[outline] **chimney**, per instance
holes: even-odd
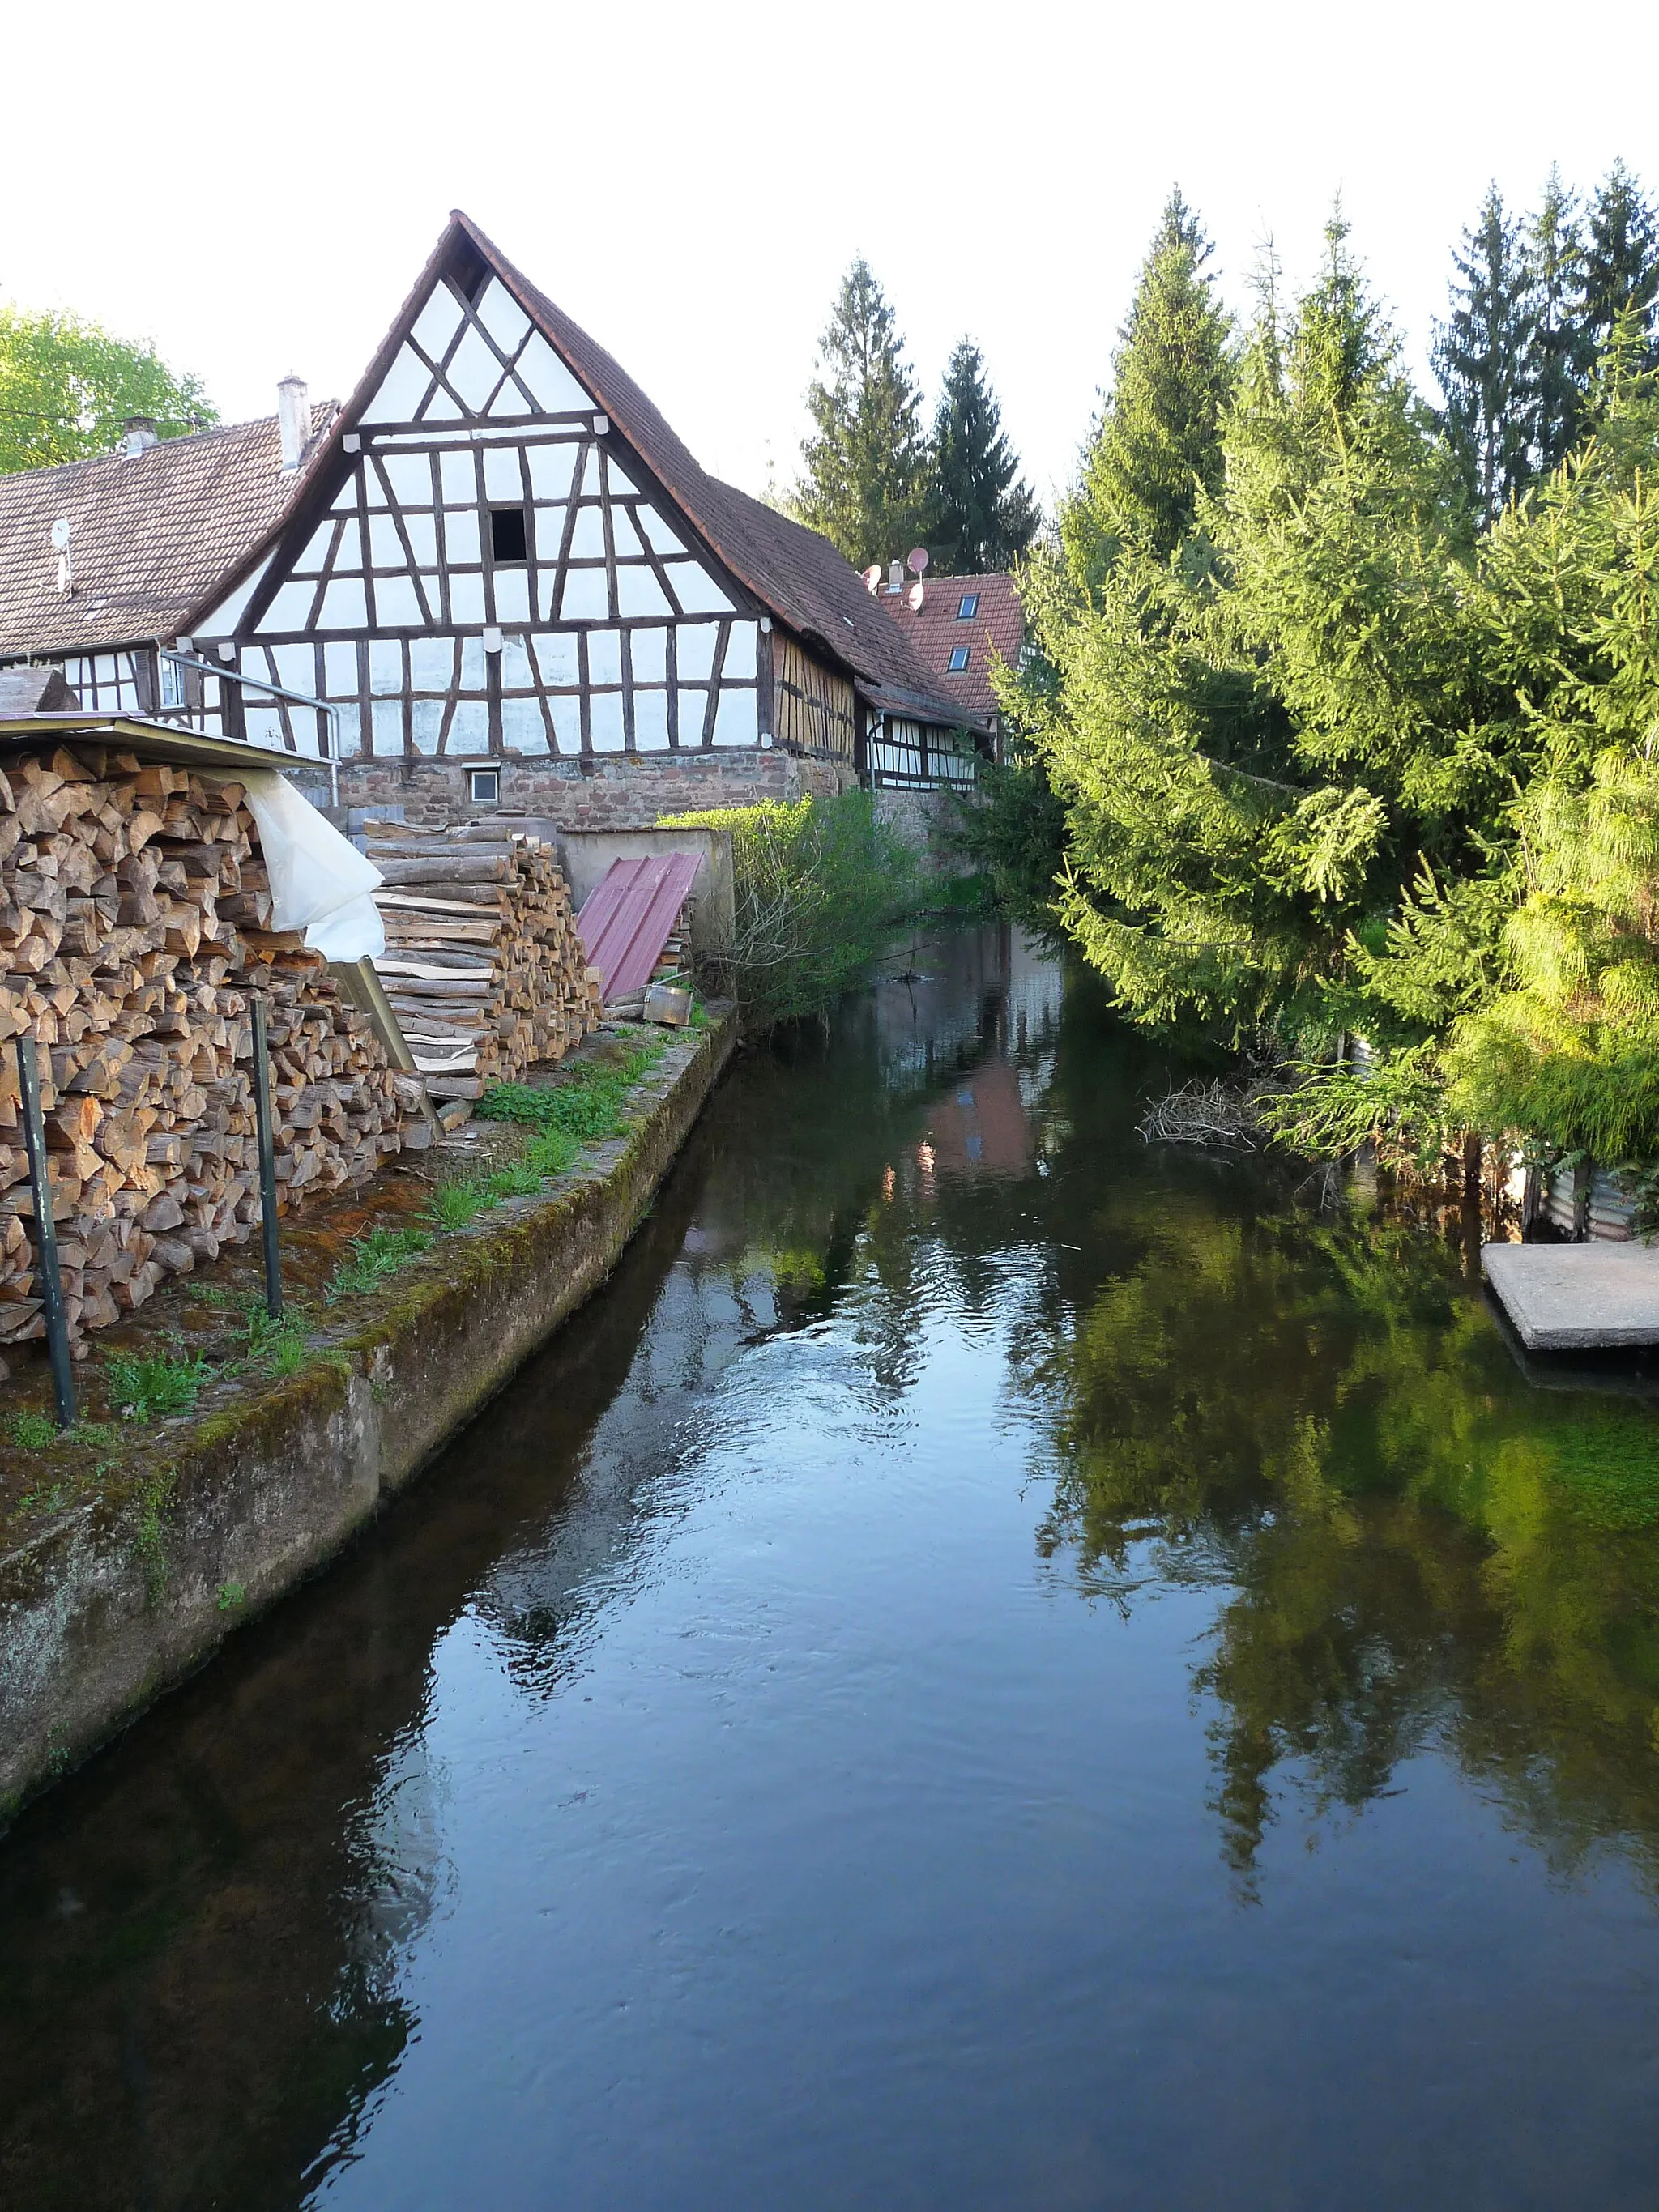
[[[310,436],[310,413],[307,382],[295,375],[280,380],[277,389],[283,474],[293,474],[299,469]]]
[[[903,574],[902,564],[899,559],[896,558],[890,561],[886,592],[892,595],[897,595],[902,591]]]
[[[123,452],[125,458],[136,458],[158,443],[158,434],[155,420],[146,416],[134,415],[123,419]]]

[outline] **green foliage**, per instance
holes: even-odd
[[[945,573],[969,574],[1006,570],[1027,550],[1037,530],[1039,514],[1034,494],[1018,477],[1018,463],[1001,424],[1000,406],[987,379],[981,350],[964,337],[951,355],[934,421],[931,453],[933,503],[926,538],[935,565]]]
[[[1469,1120],[1480,1127],[1545,1137],[1555,1150],[1579,1150],[1608,1162],[1659,1152],[1659,769],[1649,757],[1611,750],[1599,757],[1587,791],[1554,775],[1537,780],[1517,810],[1528,869],[1528,893],[1507,926],[1510,987],[1458,1024],[1448,1058],[1455,1097]]]
[[[891,828],[878,820],[870,793],[852,791],[830,799],[805,799],[665,817],[663,825],[724,829],[732,833],[736,927],[732,963],[744,1021],[752,1029],[768,1030],[781,1022],[822,1012],[867,975],[921,904],[921,883],[915,853]]]
[[[918,541],[926,521],[927,501],[927,451],[921,423],[921,394],[903,352],[894,313],[861,256],[847,272],[820,344],[820,374],[809,387],[806,404],[816,430],[802,447],[805,471],[793,499],[800,520],[822,532],[858,568],[887,560]]]
[[[344,1297],[370,1291],[392,1278],[411,1260],[429,1249],[434,1240],[429,1233],[417,1229],[375,1227],[348,1245],[349,1256],[337,1266],[324,1292],[325,1303],[331,1306]]]
[[[1003,763],[982,763],[973,793],[961,796],[950,835],[952,846],[987,879],[998,911],[1029,927],[1051,932],[1055,928],[1055,899],[1066,862],[1066,809],[1051,787],[1043,756],[1018,743],[1010,744]]]
[[[1220,481],[1220,422],[1234,385],[1231,321],[1217,299],[1209,263],[1213,250],[1178,189],[1172,191],[1141,272],[1115,365],[1114,384],[1085,452],[1079,486],[1061,508],[1060,525],[1069,568],[1085,587],[1097,588],[1121,550],[1128,547],[1160,562],[1171,557],[1192,529],[1199,494],[1218,490]]]
[[[200,1356],[161,1355],[143,1358],[128,1354],[111,1354],[105,1364],[110,1399],[123,1418],[145,1423],[158,1416],[165,1417],[191,1412],[202,1390],[212,1378],[212,1370]]]
[[[127,416],[147,416],[155,421],[160,437],[173,437],[218,420],[196,377],[171,371],[151,347],[120,341],[94,323],[62,313],[0,307],[0,474],[74,461],[115,450]]]
[[[1590,202],[1582,254],[1579,316],[1590,358],[1606,351],[1621,332],[1634,344],[1644,365],[1653,366],[1656,306],[1659,300],[1659,217],[1624,161],[1616,160]]]
[[[9,1431],[14,1443],[21,1449],[36,1450],[46,1449],[57,1442],[59,1433],[56,1421],[49,1416],[25,1410],[12,1416],[9,1424]]]
[[[1445,398],[1443,430],[1464,477],[1471,504],[1488,523],[1527,489],[1534,477],[1540,364],[1537,345],[1537,278],[1524,223],[1507,210],[1495,184],[1489,190],[1476,225],[1467,230],[1454,258],[1456,274],[1450,319],[1437,327],[1432,362]]]
[[[245,1586],[238,1581],[228,1581],[219,1587],[216,1598],[217,1608],[222,1612],[231,1612],[240,1609],[246,1601],[246,1593]]]

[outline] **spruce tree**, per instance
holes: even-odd
[[[1579,321],[1591,349],[1599,356],[1618,337],[1634,349],[1638,363],[1650,366],[1655,358],[1656,300],[1659,300],[1659,217],[1622,161],[1616,161],[1590,203],[1582,266]]]
[[[1001,425],[1000,405],[986,378],[980,349],[964,336],[951,356],[936,415],[932,445],[934,503],[927,538],[934,562],[945,573],[967,574],[1006,569],[1029,548],[1040,519],[1034,494],[1018,477],[1018,463]]]
[[[1536,276],[1522,224],[1508,212],[1495,183],[1488,189],[1477,223],[1466,229],[1455,258],[1451,318],[1437,325],[1431,361],[1446,403],[1440,422],[1479,518],[1489,525],[1532,479],[1537,417]]]
[[[1200,490],[1214,491],[1220,481],[1220,425],[1234,381],[1230,319],[1215,296],[1211,243],[1177,187],[1171,191],[1141,272],[1115,365],[1114,383],[1085,453],[1078,489],[1061,511],[1060,526],[1070,562],[1079,580],[1095,588],[1121,547],[1128,544],[1163,560],[1172,555],[1191,527]]]
[[[1584,391],[1594,354],[1589,361],[1577,311],[1583,249],[1576,196],[1565,186],[1553,166],[1545,185],[1542,203],[1528,227],[1533,274],[1533,319],[1530,339],[1530,368],[1534,411],[1534,458],[1540,472],[1548,473],[1559,467],[1577,441],[1583,419]]]
[[[821,373],[809,388],[806,403],[817,432],[801,446],[806,470],[794,494],[799,519],[823,532],[856,567],[886,561],[917,541],[927,515],[927,449],[921,425],[921,395],[908,363],[892,308],[861,256],[847,272],[819,345]]]

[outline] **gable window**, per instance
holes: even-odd
[[[960,599],[957,620],[971,620],[976,617],[980,595],[976,592],[963,593]]]
[[[492,507],[489,511],[492,560],[495,566],[524,565],[528,558],[526,509],[520,506],[509,507]]]
[[[969,658],[969,648],[964,645],[951,647],[948,665],[949,672],[962,672],[968,668]]]

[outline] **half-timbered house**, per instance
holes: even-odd
[[[89,703],[142,707],[319,763],[332,753],[341,799],[434,818],[496,801],[568,822],[647,823],[670,809],[842,784],[868,775],[890,725],[926,729],[938,781],[968,776],[990,726],[933,678],[892,619],[827,540],[706,474],[635,381],[458,212],[353,395],[340,408],[307,410],[290,384],[278,422],[215,432],[0,483],[0,657],[58,660]],[[67,516],[70,578],[52,565],[48,527]]]

